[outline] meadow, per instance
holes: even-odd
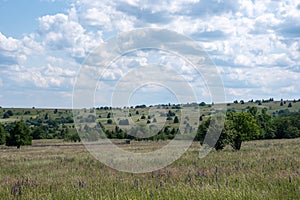
[[[203,159],[198,158],[200,144],[195,142],[181,158],[165,168],[150,173],[134,174],[117,171],[106,166],[93,158],[81,143],[70,143],[59,140],[34,140],[32,146],[23,146],[19,149],[12,147],[0,146],[0,199],[126,199],[300,199],[300,153],[299,148],[300,138],[295,139],[264,140],[244,142],[241,151],[234,151],[229,147],[220,152],[212,151]],[[122,148],[132,151],[141,151],[150,150],[165,145],[167,141],[134,141],[130,144],[123,144]]]

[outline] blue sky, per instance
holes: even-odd
[[[262,1],[246,0],[234,1],[216,0],[156,1],[121,0],[113,1],[105,0],[101,1],[89,0],[32,0],[28,1],[12,0],[0,0],[0,107],[72,107],[72,98],[73,86],[82,63],[89,54],[104,41],[120,33],[140,28],[151,27],[168,29],[190,37],[205,49],[215,64],[223,81],[227,103],[235,100],[266,99],[272,97],[276,99],[300,99],[299,83],[300,77],[300,3],[296,0],[280,1],[270,0]],[[125,56],[113,65],[112,70],[108,71],[100,89],[96,93],[96,105],[109,105],[111,100],[110,96],[114,89],[112,82],[116,82],[123,77],[129,68],[121,67],[125,65],[131,68],[148,65],[155,62],[172,68],[183,75],[189,82],[197,94],[199,101],[211,102],[209,94],[202,80],[193,77],[193,71],[188,64],[172,55],[167,55],[161,52],[146,51],[139,51],[135,55]],[[135,92],[130,100],[131,104],[140,103],[145,103],[149,104],[168,101],[176,101],[173,95],[165,88],[152,85],[140,89]]]

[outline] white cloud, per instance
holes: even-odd
[[[77,21],[73,21],[77,19],[76,15],[72,9],[68,15],[65,14],[47,15],[39,18],[39,22],[40,26],[38,31],[38,35],[42,41],[44,47],[54,50],[59,50],[66,51],[73,57],[78,57],[82,58],[86,56],[88,52],[94,48],[99,45],[102,40],[101,31],[95,32],[96,33],[86,31]]]
[[[36,88],[59,88],[63,90],[70,89],[79,68],[85,57],[104,40],[121,32],[146,27],[153,27],[166,28],[186,35],[194,39],[205,48],[221,72],[226,87],[227,99],[245,96],[251,98],[267,95],[279,96],[284,95],[294,98],[300,92],[297,85],[300,79],[300,43],[299,39],[300,23],[300,12],[298,0],[276,1],[254,1],[248,0],[232,1],[202,0],[174,1],[150,1],[128,0],[111,1],[77,0],[72,2],[66,12],[38,17],[39,26],[36,32],[25,34],[22,39],[15,39],[0,32],[0,66],[4,67],[0,72],[6,76],[3,80],[6,84],[6,79],[11,79],[18,85],[26,84]],[[153,63],[159,63],[170,69],[175,69],[191,82],[195,81],[195,71],[184,62],[175,56],[163,55],[155,56],[156,52],[151,54],[140,51],[133,55],[128,55],[112,65],[112,69],[107,71],[104,78],[116,81],[128,71],[136,66],[143,66]],[[106,89],[112,89],[109,83]],[[205,88],[201,93],[205,97]],[[195,85],[203,87],[196,81]],[[102,50],[101,54],[108,54]]]
[[[0,48],[1,50],[10,51],[16,51],[18,50],[20,46],[20,42],[17,40],[11,37],[7,37],[0,32]]]

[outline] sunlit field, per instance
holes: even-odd
[[[76,143],[65,143],[60,140],[47,140],[33,141],[33,146],[25,146],[20,148],[0,146],[0,199],[300,199],[300,153],[299,149],[300,139],[293,139],[268,140],[244,142],[241,150],[236,152],[229,147],[220,152],[212,151],[203,159],[198,158],[200,145],[196,143],[178,160],[166,168],[151,173],[133,174],[117,171],[106,166],[92,157],[82,144]],[[147,141],[143,142],[134,141],[130,144],[122,144],[122,148],[132,151],[150,151],[165,145],[168,141],[160,142]]]

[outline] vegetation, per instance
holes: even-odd
[[[243,100],[235,100],[233,104],[227,103],[227,116],[224,128],[220,137],[215,146],[216,150],[222,150],[227,145],[231,145],[234,149],[239,150],[243,141],[262,139],[268,139],[293,138],[300,137],[299,115],[300,115],[300,100],[286,101],[282,100],[277,102],[271,98],[267,100],[251,100],[247,102]],[[161,140],[173,139],[176,134],[182,134],[197,133],[195,140],[202,142],[206,134],[208,126],[212,123],[210,121],[213,110],[212,106],[203,102],[199,104],[193,103],[185,105],[180,105],[162,104],[157,106],[157,112],[153,113],[149,113],[151,108],[144,105],[140,105],[128,108],[129,113],[124,114],[145,131],[145,135],[150,134],[146,132],[157,130],[157,135],[143,138],[142,140]],[[63,139],[67,141],[79,142],[80,138],[76,132],[72,111],[67,109],[28,109],[0,108],[0,122],[4,127],[4,132],[0,132],[1,143],[6,143],[6,140],[11,139],[10,134],[11,127],[14,123],[22,121],[24,126],[28,128],[32,139]],[[115,117],[116,112],[122,113],[123,109],[119,108],[103,107],[99,107],[95,109],[84,109],[84,113],[88,116],[77,120],[81,123],[96,123],[101,126],[103,133],[100,134],[92,131],[93,127],[87,126],[78,127],[83,132],[88,132],[92,130],[91,134],[84,134],[80,137],[91,141],[97,140],[105,135],[111,139],[134,139],[141,140],[129,134],[139,131],[135,130],[129,130],[126,128],[131,127],[130,121],[126,118]],[[196,128],[192,124],[198,123],[185,116],[181,122],[181,110],[182,106],[192,110],[199,109],[201,115],[198,121],[200,127]],[[180,133],[179,128],[180,123],[184,124],[184,130]],[[13,142],[9,140],[7,144]]]
[[[300,195],[300,162],[298,158],[300,157],[299,147],[300,139],[284,140],[264,140],[243,142],[241,150],[237,152],[226,148],[221,152],[213,151],[201,160],[198,156],[200,145],[196,141],[192,146],[180,159],[163,169],[150,173],[134,174],[119,172],[104,165],[91,156],[84,146],[78,143],[64,143],[60,140],[42,140],[34,141],[32,146],[26,146],[20,150],[4,146],[0,147],[0,200],[13,199],[176,199],[249,199],[299,199]],[[132,141],[131,144],[119,145],[123,149],[137,152],[153,150],[166,144],[168,142],[138,142]]]
[[[6,145],[9,146],[17,146],[17,148],[20,148],[21,145],[31,145],[32,143],[32,137],[31,139],[29,128],[21,121],[19,122],[17,122],[12,125],[9,131],[9,134],[6,139]]]
[[[1,145],[5,144],[6,140],[6,136],[4,128],[0,123],[0,145]]]
[[[204,103],[192,103],[184,106],[188,109],[195,110],[199,108],[201,115],[196,121],[200,124],[198,128],[193,128],[194,121],[188,116],[181,116],[182,105],[175,105],[167,104],[158,106],[157,112],[151,112],[150,107],[143,105],[128,108],[131,120],[127,120],[123,115],[115,115],[116,112],[123,112],[122,108],[101,107],[94,109],[83,109],[86,118],[76,118],[82,125],[78,126],[82,133],[79,137],[75,128],[72,111],[67,109],[35,109],[0,108],[0,164],[0,199],[153,199],[300,199],[300,154],[299,150],[300,136],[300,100],[286,101],[275,101],[271,98],[267,100],[245,101],[237,100],[233,103],[228,103],[225,124],[214,150],[209,153],[206,157],[201,159],[198,155],[205,136],[214,137],[207,135],[207,130],[210,125],[219,125],[212,120],[219,120],[212,117],[215,112],[212,105]],[[110,168],[99,162],[85,149],[84,145],[80,143],[81,139],[91,141],[96,144],[98,139],[106,136],[122,149],[135,152],[148,152],[161,148],[178,134],[188,134],[193,132],[197,134],[192,145],[181,158],[163,169],[151,173],[135,174],[123,173]],[[157,130],[158,134],[149,137],[149,130]],[[138,125],[126,130],[132,121]],[[178,131],[181,123],[185,126],[183,132]],[[101,126],[102,132],[94,131]],[[135,138],[140,135],[146,138]]]

